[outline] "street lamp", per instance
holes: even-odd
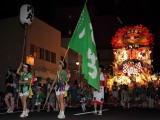
[[[78,66],[78,72],[77,73],[79,74],[79,78],[78,81],[80,84],[81,80],[81,63],[78,61],[76,61],[76,65]]]
[[[76,65],[78,66],[80,64],[77,60]]]

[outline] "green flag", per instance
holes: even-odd
[[[100,85],[99,81],[100,79],[100,75],[98,61],[97,55],[96,46],[94,38],[92,26],[88,12],[86,5],[87,4],[85,4],[79,19],[77,25],[75,29],[72,37],[68,46],[71,50],[72,49],[82,55],[82,74],[84,74],[85,79],[87,79],[89,85],[90,85],[96,89],[98,90],[100,89]]]

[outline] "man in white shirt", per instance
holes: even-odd
[[[97,105],[100,105],[100,109],[98,113],[98,115],[102,115],[102,111],[104,99],[104,93],[105,81],[105,77],[102,71],[102,69],[100,66],[99,70],[100,68],[100,90],[98,91],[94,91],[93,94],[94,99],[93,97],[94,109],[94,115],[97,115]]]

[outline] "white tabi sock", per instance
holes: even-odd
[[[64,111],[61,111],[61,115],[64,115]]]

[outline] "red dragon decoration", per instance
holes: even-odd
[[[140,25],[135,26],[131,27],[128,27],[128,26],[118,29],[118,30],[115,35],[112,39],[112,42],[111,43],[114,48],[118,48],[126,46],[132,44],[136,44],[146,46],[152,45],[154,44],[153,41],[153,35],[149,32],[148,28],[147,28],[140,24]]]

